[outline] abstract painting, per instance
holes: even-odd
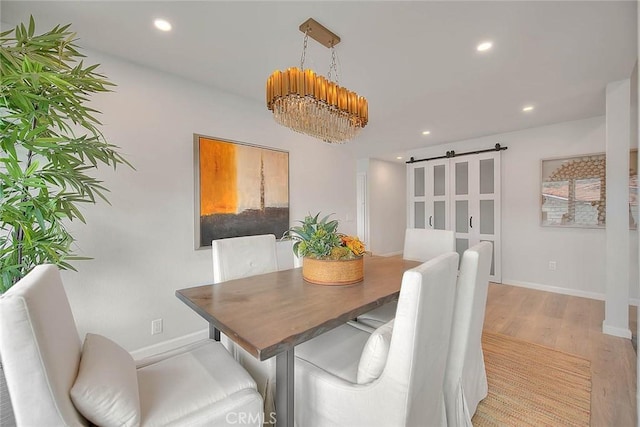
[[[289,173],[288,152],[279,150],[194,134],[195,156],[195,214],[195,248],[209,247],[214,239],[263,234],[274,234],[278,239],[289,227]]]

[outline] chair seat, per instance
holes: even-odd
[[[396,314],[397,306],[397,301],[393,301],[375,309],[365,313],[357,318],[357,323],[365,325],[376,329],[394,319]]]
[[[141,411],[141,426],[190,425],[230,425],[237,421],[240,413],[258,417],[262,410],[262,400],[256,389],[256,383],[233,358],[220,343],[208,340],[150,359],[143,360],[138,365],[138,381]]]
[[[316,366],[334,375],[354,384],[357,382],[357,375],[360,358],[366,343],[370,336],[369,333],[346,324],[321,335],[300,345],[296,346],[295,351],[296,358],[303,360]],[[296,369],[301,369],[303,365],[297,364]],[[336,357],[337,353],[341,357]]]

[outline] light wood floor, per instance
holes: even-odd
[[[630,340],[609,336],[601,332],[604,315],[604,302],[584,298],[562,295],[506,285],[490,284],[484,327],[485,330],[504,334],[583,357],[591,361],[592,386],[591,409],[591,426],[613,426],[617,427],[636,426],[636,356]],[[635,334],[636,328],[636,308],[630,307],[630,325]]]

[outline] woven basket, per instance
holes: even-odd
[[[357,258],[345,260],[324,260],[304,257],[302,271],[304,280],[314,284],[336,286],[353,284],[362,281],[364,277],[364,273],[363,256]]]

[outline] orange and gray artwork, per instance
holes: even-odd
[[[288,177],[289,173],[288,152],[197,136],[197,148],[199,173],[199,246],[210,246],[213,239],[262,234],[275,234],[278,239],[289,227],[289,192]]]

